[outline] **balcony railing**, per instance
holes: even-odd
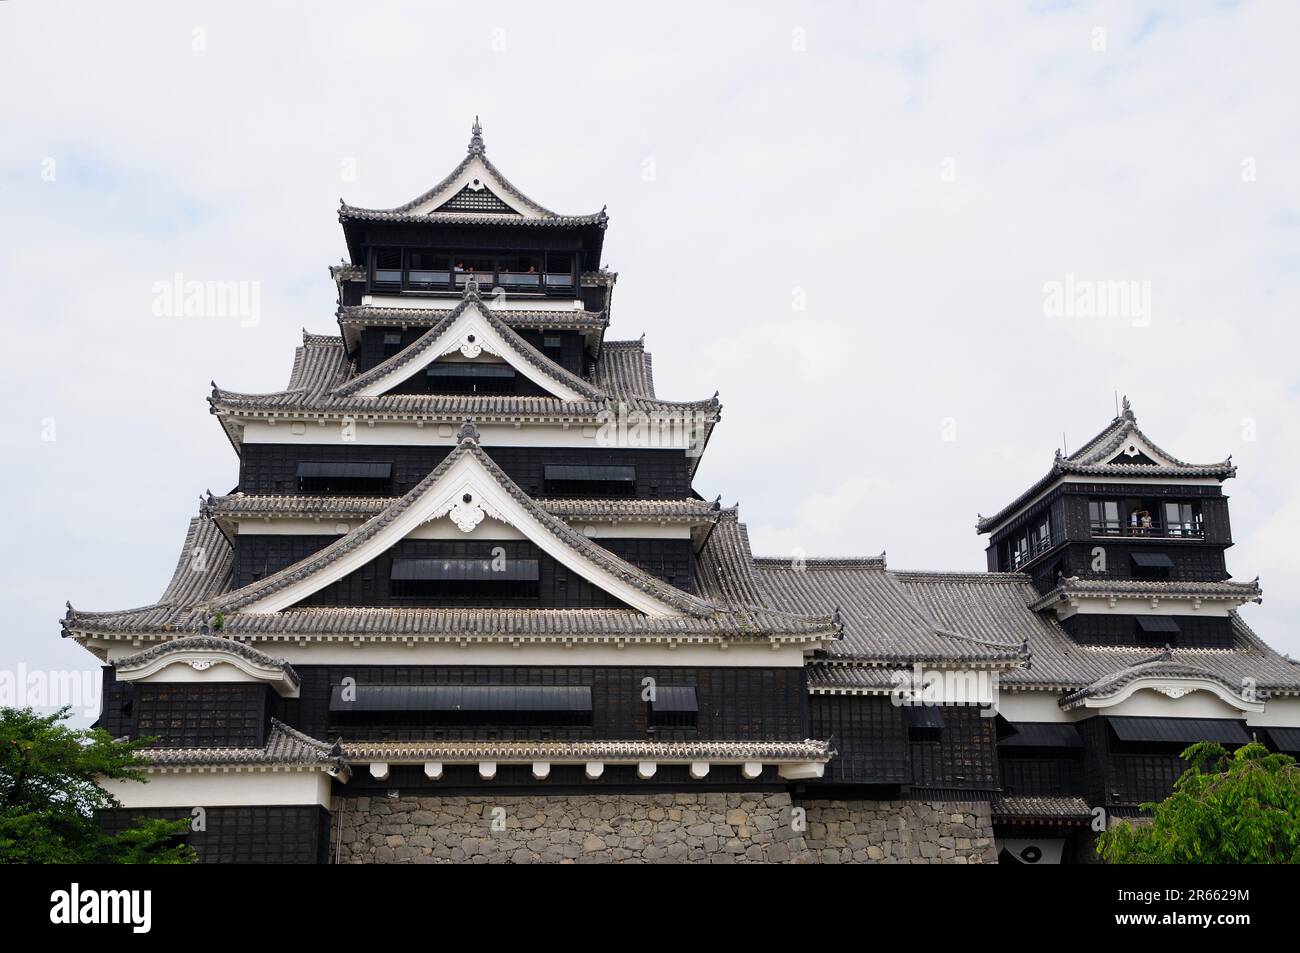
[[[428,270],[420,269],[381,269],[375,269],[371,289],[375,291],[398,291],[451,292],[462,293],[470,281],[478,282],[480,294],[487,295],[499,288],[508,294],[559,296],[573,296],[578,284],[571,273],[542,273]]]
[[[1155,519],[1146,519],[1136,523],[1117,520],[1090,521],[1091,533],[1094,537],[1146,538],[1176,539],[1181,538],[1203,539],[1205,535],[1203,525],[1195,522],[1182,522],[1167,524]]]
[[[1011,570],[1016,569],[1052,548],[1053,542],[1049,534],[1029,543],[1029,548],[1023,551],[1017,550],[1010,553]]]

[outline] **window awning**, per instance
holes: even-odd
[[[390,580],[407,581],[487,581],[511,582],[539,580],[539,561],[535,559],[504,559],[499,563],[494,559],[440,558],[416,558],[398,557],[393,560],[390,576]]]
[[[345,687],[340,685],[332,689],[330,711],[480,711],[493,712],[592,711],[590,686],[453,686],[447,685],[353,686],[354,700],[344,700]]]
[[[427,368],[426,375],[431,376],[452,378],[501,379],[513,379],[516,375],[515,368],[507,364],[460,362],[450,362],[446,363],[434,363]]]
[[[908,705],[903,708],[905,721],[910,728],[941,730],[944,726],[944,721],[941,711],[937,706],[929,705]]]
[[[651,703],[653,709],[657,712],[698,712],[698,704],[695,686],[657,686],[654,693],[655,697]]]
[[[1136,616],[1138,626],[1144,633],[1155,634],[1176,634],[1180,633],[1180,627],[1174,618],[1162,616]]]
[[[1266,727],[1264,729],[1272,743],[1279,751],[1291,754],[1300,753],[1300,727]]]
[[[1016,733],[999,741],[999,747],[1051,747],[1078,748],[1084,745],[1075,725],[1067,723],[1025,723],[1012,723]]]
[[[320,478],[385,479],[390,479],[392,464],[385,462],[330,461],[302,461],[297,464],[297,477]]]
[[[634,483],[636,478],[635,466],[568,465],[549,465],[544,466],[544,478],[549,481],[599,482],[623,482]]]
[[[1223,719],[1179,718],[1109,717],[1107,721],[1115,735],[1120,741],[1190,744],[1201,741],[1211,741],[1236,745],[1249,743],[1252,739],[1243,722]]]
[[[1174,563],[1168,555],[1163,553],[1155,553],[1139,552],[1131,554],[1131,558],[1135,566],[1143,568],[1174,568]]]

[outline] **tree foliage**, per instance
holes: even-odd
[[[49,715],[38,715],[31,709],[0,708],[0,863],[187,863],[195,859],[193,849],[176,841],[176,835],[188,830],[188,818],[173,821],[141,818],[136,827],[112,835],[103,833],[95,822],[94,812],[121,805],[99,782],[105,778],[145,782],[137,752],[152,740],[116,741],[101,729],[76,730],[61,723],[70,711],[66,708]]]
[[[1180,756],[1192,766],[1175,782],[1173,793],[1162,802],[1141,805],[1153,815],[1150,823],[1117,822],[1098,838],[1098,852],[1109,863],[1162,864],[1300,863],[1300,767],[1291,756],[1270,753],[1262,744],[1248,744],[1231,753],[1215,742],[1200,742],[1186,749]]]

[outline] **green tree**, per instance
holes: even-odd
[[[1180,756],[1192,766],[1175,782],[1173,793],[1162,802],[1141,805],[1152,814],[1152,822],[1135,825],[1123,820],[1115,824],[1098,838],[1098,852],[1107,862],[1129,864],[1300,863],[1300,767],[1291,756],[1269,753],[1262,744],[1248,744],[1230,753],[1217,743],[1201,742],[1186,749]]]
[[[0,708],[0,863],[187,863],[195,859],[193,849],[175,841],[175,836],[188,830],[189,820],[140,819],[136,827],[111,835],[103,833],[95,822],[94,812],[121,805],[99,782],[104,778],[145,781],[137,752],[152,740],[116,741],[101,729],[77,730],[61,724],[70,710],[66,708],[47,716],[38,715],[31,709]]]

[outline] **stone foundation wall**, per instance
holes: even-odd
[[[990,809],[988,802],[827,800],[801,800],[800,804],[806,811],[807,830],[804,837],[814,863],[940,863],[971,864],[997,863]]]
[[[640,794],[636,795],[409,797],[356,796],[335,798],[333,840],[340,863],[784,863],[810,860],[803,833],[792,822],[792,799],[785,793]]]

